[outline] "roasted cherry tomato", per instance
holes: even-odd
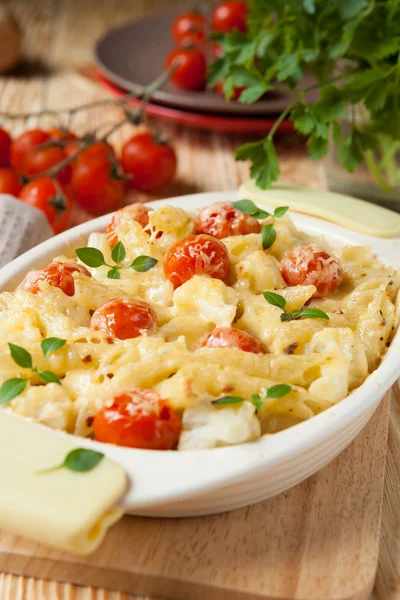
[[[164,259],[164,272],[166,277],[171,281],[175,289],[190,279],[195,275],[206,275],[227,282],[230,271],[230,264],[228,252],[223,243],[213,237],[202,234],[200,235],[194,235],[175,243],[167,252]]]
[[[181,428],[181,421],[177,412],[168,406],[166,402],[154,390],[137,388],[130,391],[114,396],[112,406],[105,406],[94,417],[93,426],[95,439],[102,442],[135,448],[159,450],[169,450],[175,447],[179,439]]]
[[[233,94],[229,100],[230,101],[237,101],[240,97],[241,93],[246,89],[245,87],[241,87],[235,86],[233,92]],[[214,88],[217,93],[225,98],[224,84],[220,81],[218,81],[214,86]]]
[[[44,282],[52,286],[60,289],[68,296],[73,296],[75,292],[75,285],[73,273],[79,273],[87,277],[91,277],[90,273],[84,266],[74,263],[65,262],[67,263],[56,262],[49,265],[41,270],[29,272],[26,276],[21,285],[22,288],[36,295],[40,290],[39,283]]]
[[[19,198],[24,202],[42,211],[45,215],[49,223],[52,227],[55,233],[59,233],[67,227],[72,205],[72,201],[71,197],[64,186],[59,184],[62,194],[59,191],[55,185],[53,180],[49,178],[40,178],[32,181],[24,186],[19,194]]]
[[[0,193],[9,194],[18,197],[22,187],[19,177],[17,173],[14,169],[10,168],[0,168]]]
[[[111,336],[121,340],[138,337],[144,332],[151,333],[156,330],[157,318],[155,311],[149,304],[139,299],[116,298],[99,307],[93,314],[91,322],[91,328],[95,330],[100,330],[104,331]]]
[[[281,273],[284,279],[289,286],[302,285],[314,285],[317,289],[312,298],[321,298],[326,297],[332,293],[340,284],[342,280],[342,268],[338,260],[313,244],[306,246],[300,246],[295,248],[282,258],[280,265]]]
[[[150,132],[144,132],[133,136],[126,142],[122,148],[121,159],[121,164],[125,173],[132,176],[129,182],[130,187],[144,191],[151,192],[169,183],[173,178],[175,174],[177,165],[177,158],[174,150],[167,142],[158,142]]]
[[[213,348],[223,348],[238,349],[246,352],[257,353],[266,353],[266,349],[262,342],[250,334],[239,329],[227,327],[220,327],[215,329],[202,340],[201,345],[202,346]]]
[[[82,156],[79,157],[74,166],[71,181],[71,187],[78,202],[84,209],[93,214],[101,214],[109,212],[117,208],[123,196],[125,186],[123,180],[114,176],[111,160],[100,150],[98,154]]]
[[[211,22],[212,30],[224,33],[236,30],[243,32],[247,32],[247,18],[248,10],[246,2],[235,0],[230,1],[224,2],[216,7],[213,12]]]
[[[149,223],[149,217],[148,215],[150,211],[146,206],[140,203],[137,203],[128,205],[120,209],[114,214],[107,227],[107,239],[112,249],[119,240],[115,231],[118,225],[124,220],[135,221],[139,223],[144,229]]]
[[[4,129],[0,128],[0,166],[1,168],[10,166],[11,154],[11,147],[12,141],[10,136]]]
[[[196,233],[204,233],[220,239],[230,236],[237,235],[244,235],[252,233],[259,233],[261,229],[260,223],[254,218],[233,207],[232,203],[220,202],[216,202],[199,210],[196,215],[195,222]]]
[[[206,83],[206,76],[207,66],[204,53],[199,48],[193,47],[174,49],[168,56],[166,62],[166,68],[169,68],[173,65],[177,66],[171,76],[171,80],[178,86],[185,89],[194,90],[204,90]]]
[[[11,162],[13,167],[21,174],[28,177],[42,173],[58,164],[67,157],[63,149],[55,146],[51,147],[41,147],[52,140],[48,132],[40,130],[31,130],[23,133],[12,142],[11,151]],[[68,183],[71,176],[71,165],[66,165],[64,169],[59,173],[57,178],[63,183]]]
[[[194,12],[187,12],[180,15],[174,20],[172,27],[172,36],[177,43],[180,44],[181,40],[190,34],[201,33],[205,38],[206,19],[201,13],[192,11]]]

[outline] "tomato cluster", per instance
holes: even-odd
[[[204,90],[206,86],[207,58],[207,34],[212,32],[217,33],[228,33],[236,30],[245,33],[247,29],[247,18],[248,10],[246,2],[239,0],[229,0],[218,5],[213,11],[209,20],[203,14],[193,11],[183,13],[177,17],[173,23],[171,33],[177,47],[169,54],[166,60],[166,68],[175,67],[170,79],[179,87],[190,90]],[[221,55],[221,46],[215,42],[210,42],[210,51],[214,59]],[[223,82],[218,82],[214,88],[217,93],[224,95]],[[244,88],[235,88],[232,99],[237,100]]]
[[[115,151],[109,143],[101,141],[88,145],[85,149],[85,142],[70,131],[58,127],[48,130],[34,129],[25,132],[13,139],[4,129],[0,129],[0,193],[10,194],[42,211],[55,232],[59,233],[67,227],[73,203],[76,202],[91,214],[99,215],[116,209],[121,201],[126,187],[151,192],[169,183],[175,175],[177,164],[175,151],[168,143],[160,141],[149,131],[143,131],[134,135],[123,145],[120,158],[117,158]],[[58,173],[49,173],[56,168]]]

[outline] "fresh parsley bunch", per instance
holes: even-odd
[[[307,146],[312,159],[319,159],[327,153],[330,133],[339,148],[338,157],[345,170],[352,171],[364,160],[379,183],[387,188],[386,180],[395,174],[395,156],[400,147],[400,2],[396,0],[258,0],[249,0],[248,33],[235,32],[212,36],[222,45],[222,56],[210,65],[208,80],[210,86],[223,80],[226,97],[231,97],[235,87],[245,87],[238,100],[243,103],[253,103],[269,91],[276,90],[290,94],[288,106],[280,115],[266,138],[241,146],[237,151],[236,160],[252,160],[251,174],[260,188],[268,188],[279,176],[279,165],[273,142],[274,135],[283,118],[291,118],[297,131],[308,136]],[[298,84],[306,73],[314,74],[318,83],[305,90],[298,90]],[[351,107],[349,130],[342,130],[339,120]],[[307,90],[319,89],[319,100],[310,103],[307,99]],[[355,105],[362,106],[367,118],[356,121]]]

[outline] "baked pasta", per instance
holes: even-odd
[[[369,247],[347,246],[333,251],[324,240],[297,230],[283,206],[271,216],[248,201],[231,203],[217,203],[200,209],[195,216],[181,209],[166,205],[153,210],[138,204],[121,209],[112,218],[106,232],[90,234],[86,248],[79,248],[73,256],[58,256],[44,270],[29,272],[15,291],[0,294],[0,408],[80,436],[90,436],[104,442],[149,449],[198,450],[248,442],[297,424],[340,402],[376,369],[389,345],[397,323],[399,276],[375,257]]]

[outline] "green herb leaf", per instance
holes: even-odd
[[[307,147],[310,154],[310,157],[314,160],[321,158],[327,154],[328,150],[328,140],[321,137],[311,136],[307,142]]]
[[[283,310],[285,310],[286,302],[285,298],[284,298],[280,295],[273,292],[264,292],[263,295],[266,301],[270,304],[278,307],[282,309]]]
[[[58,384],[61,385],[61,382],[58,376],[54,373],[50,371],[37,371],[37,374],[39,377],[45,384],[53,382]]]
[[[152,257],[141,255],[134,260],[130,266],[136,271],[139,272],[145,272],[149,270],[156,265],[158,261]]]
[[[262,411],[264,406],[263,400],[261,400],[260,396],[257,394],[253,394],[251,398],[252,403],[256,406],[259,411]]]
[[[280,218],[284,216],[287,212],[289,210],[289,206],[285,206],[281,207],[277,207],[274,211],[274,217],[276,218]]]
[[[118,265],[125,259],[126,255],[126,251],[124,246],[122,242],[118,241],[116,245],[114,247],[111,256],[113,261]]]
[[[299,314],[296,318],[300,318],[304,319],[309,318],[317,318],[329,320],[329,316],[324,312],[323,311],[318,309],[309,308],[307,309],[301,310]]]
[[[267,389],[267,398],[271,398],[275,399],[283,397],[290,393],[292,389],[290,385],[284,384],[277,384]]]
[[[33,364],[32,363],[32,357],[28,351],[21,347],[11,343],[7,343],[10,349],[11,355],[15,363],[19,366],[23,368],[32,368]]]
[[[270,86],[264,82],[259,82],[243,90],[239,98],[240,103],[249,104],[255,102],[261,98],[270,88]]]
[[[250,142],[239,147],[236,153],[236,160],[243,161],[251,159],[252,163],[250,170],[250,174],[260,188],[265,189],[278,179],[280,170],[277,156],[272,141],[267,138],[258,142]]]
[[[264,219],[271,215],[268,212],[258,208],[251,200],[245,199],[233,202],[233,207],[239,210],[244,213],[252,216],[257,219]]]
[[[245,399],[241,397],[229,396],[225,396],[213,401],[212,402],[213,405],[226,405],[242,403],[246,400]]]
[[[98,465],[104,457],[105,454],[84,448],[78,448],[69,452],[62,463],[56,466],[37,472],[36,475],[48,473],[64,468],[74,472],[78,472],[82,473],[90,471]]]
[[[121,275],[120,276],[120,271],[118,266],[114,267],[107,273],[107,278],[114,279],[120,279]]]
[[[102,252],[96,248],[90,247],[80,248],[76,249],[76,254],[81,261],[88,266],[92,268],[97,268],[106,264],[105,261],[104,256]]]
[[[4,405],[20,394],[26,389],[27,383],[26,379],[17,378],[13,378],[8,380],[4,382],[0,389],[0,405]]]
[[[285,312],[280,315],[280,321],[283,322],[289,321],[293,320],[293,318],[292,314],[288,312]]]
[[[66,344],[66,340],[53,337],[44,339],[41,343],[41,347],[44,356],[43,360],[47,358],[51,354],[55,352]]]
[[[273,223],[270,223],[270,224],[263,226],[261,234],[262,244],[262,246],[264,250],[268,249],[272,246],[276,239],[277,234],[275,229]]]

